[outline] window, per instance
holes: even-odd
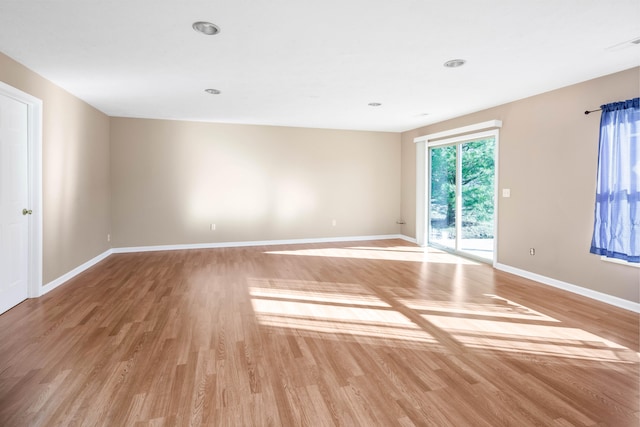
[[[590,252],[596,254],[633,263],[640,263],[640,97],[630,100],[603,105],[601,118],[595,208],[594,228]]]

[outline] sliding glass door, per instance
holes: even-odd
[[[429,147],[429,196],[428,222],[429,226],[429,244],[492,262],[494,255],[495,193],[495,137],[489,137],[476,140],[441,146]]]
[[[456,219],[457,215],[456,190],[457,178],[456,174],[457,164],[457,151],[456,146],[433,147],[429,150],[430,158],[430,174],[429,243],[435,244],[456,250],[457,224]]]

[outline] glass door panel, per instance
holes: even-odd
[[[495,171],[494,158],[495,140],[491,138],[461,144],[459,149],[461,157],[461,211],[460,220],[461,234],[458,249],[472,255],[489,260],[493,260],[494,236],[494,219]]]
[[[430,187],[429,220],[429,242],[444,246],[452,249],[456,249],[456,146],[430,148]]]

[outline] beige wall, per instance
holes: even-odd
[[[415,238],[415,196],[416,166],[414,137],[494,119],[503,120],[503,127],[500,132],[499,173],[499,188],[511,188],[511,198],[499,198],[498,262],[504,264],[635,302],[640,302],[640,269],[604,262],[589,253],[593,220],[599,125],[600,114],[583,115],[584,110],[598,108],[601,104],[638,97],[640,93],[640,67],[571,86],[408,132],[402,133],[402,214],[407,223],[402,230],[404,234]],[[536,255],[531,257],[528,253],[530,247],[536,248]]]
[[[42,147],[43,177],[43,283],[44,285],[109,249],[106,236],[110,228],[109,151],[109,118],[105,115],[4,55],[0,53],[0,81],[38,98],[43,101],[43,143]]]
[[[111,118],[112,227],[114,247],[248,241],[395,234],[401,229],[396,223],[400,214],[400,133],[388,133],[329,130],[140,119]],[[210,223],[216,223],[216,231],[210,231]]]

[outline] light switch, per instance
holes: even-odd
[[[502,194],[503,198],[509,198],[510,196],[510,189],[506,188],[502,189]]]

